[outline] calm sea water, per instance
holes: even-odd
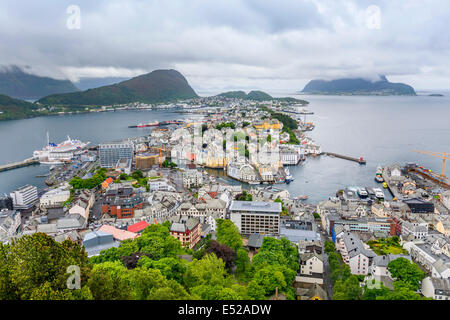
[[[337,190],[347,186],[376,186],[374,179],[376,166],[396,163],[416,162],[440,173],[442,160],[411,152],[415,149],[442,152],[450,152],[450,97],[431,97],[427,96],[405,97],[389,97],[295,96],[310,101],[310,109],[315,113],[306,117],[317,125],[314,131],[308,133],[324,150],[367,159],[367,165],[362,166],[357,163],[331,157],[309,158],[303,166],[289,168],[295,179],[290,185],[276,185],[288,189],[292,196],[307,195],[311,204],[335,194]],[[49,131],[52,142],[62,142],[67,136],[96,144],[101,142],[147,134],[149,129],[132,129],[127,126],[141,122],[182,118],[188,116],[167,111],[123,111],[117,112],[41,117],[29,119],[0,122],[0,163],[22,160],[31,156],[33,151],[42,148],[46,142],[46,132]],[[35,178],[36,175],[48,173],[48,166],[38,165],[0,173],[0,193],[7,193],[22,185],[29,183],[44,189],[43,178]],[[450,175],[449,165],[446,174]]]

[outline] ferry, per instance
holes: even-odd
[[[294,180],[291,174],[290,173],[289,168],[285,168],[285,172],[286,176],[285,180],[286,184],[288,184]]]

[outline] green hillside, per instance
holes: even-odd
[[[35,104],[20,100],[12,98],[6,95],[0,94],[0,120],[9,120],[23,118],[27,118],[36,115],[36,109],[39,107]]]
[[[115,84],[87,90],[86,91],[63,94],[51,95],[43,98],[38,101],[44,104],[55,105],[68,105],[72,106],[81,105],[106,105],[121,104],[133,102],[154,103],[175,101],[179,99],[187,99],[199,97],[190,86],[184,76],[176,70],[155,70],[155,71]]]

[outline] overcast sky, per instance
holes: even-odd
[[[241,0],[107,0],[66,1],[62,0],[16,1],[0,0],[0,64],[28,65],[34,73],[77,81],[79,77],[133,76],[159,69],[173,68],[183,73],[196,91],[217,91],[234,89],[301,90],[309,80],[317,78],[328,79],[351,76],[374,77],[378,74],[384,74],[392,81],[408,83],[418,89],[431,89],[450,90],[450,0],[371,1],[367,0]],[[80,10],[79,30],[74,11],[67,12],[69,5],[77,5]]]

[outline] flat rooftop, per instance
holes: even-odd
[[[281,207],[281,203],[277,202],[250,201],[232,201],[231,205],[230,206],[230,211],[239,211],[254,212],[277,213],[281,213],[282,209]]]

